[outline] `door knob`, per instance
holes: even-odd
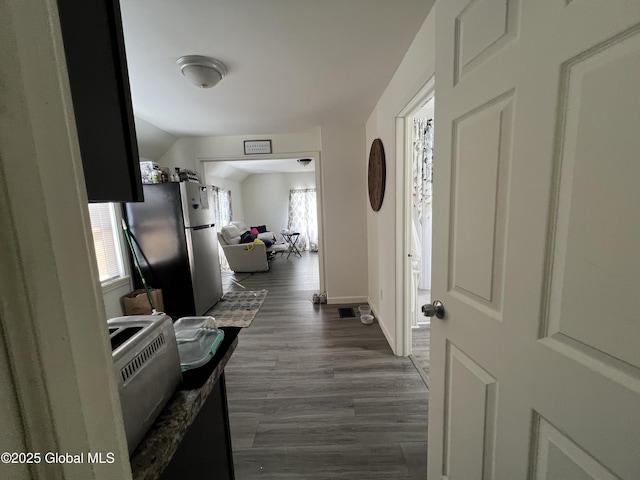
[[[432,303],[423,305],[421,309],[424,316],[429,317],[435,316],[439,319],[443,319],[445,314],[445,310],[443,304],[438,300],[434,300]]]

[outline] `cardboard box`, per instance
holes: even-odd
[[[150,315],[152,312],[146,293],[145,289],[139,289],[125,295],[121,298],[125,315]],[[150,288],[151,297],[157,312],[164,312],[164,308],[162,294],[162,290]]]

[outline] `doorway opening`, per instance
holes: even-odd
[[[411,201],[409,205],[411,217],[411,276],[410,301],[411,359],[428,386],[430,341],[430,318],[422,315],[421,306],[431,302],[432,208],[434,114],[434,99],[432,95],[412,118],[412,142],[413,148],[411,160],[411,183],[409,187],[411,194]]]
[[[295,157],[268,155],[248,159],[240,158],[199,159],[201,165],[200,169],[206,182],[229,191],[231,202],[230,217],[229,221],[243,221],[248,226],[258,225],[266,227],[268,231],[274,232],[278,240],[284,241],[283,233],[297,232],[295,250],[306,256],[314,257],[318,264],[317,289],[324,291],[324,277],[322,245],[320,165],[318,152],[306,152],[304,158],[310,158],[312,162],[298,162],[299,156]],[[296,254],[285,255],[284,259],[295,261]],[[229,268],[227,274],[234,274]],[[224,258],[223,252],[220,258]]]
[[[396,123],[398,157],[402,159],[397,165],[397,190],[403,199],[398,204],[398,216],[402,221],[398,222],[397,239],[399,247],[397,251],[397,274],[400,279],[396,296],[398,308],[397,315],[402,320],[398,323],[396,353],[410,358],[428,387],[430,330],[429,318],[422,316],[421,306],[431,301],[431,207],[433,168],[433,149],[435,118],[434,78],[432,77],[397,116]]]

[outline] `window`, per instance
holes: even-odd
[[[115,208],[113,203],[93,203],[89,205],[89,210],[95,249],[101,283],[109,282],[124,276],[124,268],[123,268],[119,229],[117,225]]]
[[[220,228],[227,225],[231,222],[232,215],[231,196],[231,191],[214,186],[212,186],[215,220],[216,227]]]
[[[308,188],[306,189],[291,189],[289,199],[288,222],[287,228],[291,231],[301,233],[297,245],[300,250],[318,251],[317,201],[315,188]]]
[[[220,232],[221,228],[229,224],[232,218],[231,191],[214,186],[212,186],[215,218],[215,223],[217,232]],[[230,272],[231,270],[221,245],[218,244],[220,266],[222,272]]]

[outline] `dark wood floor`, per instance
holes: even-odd
[[[428,388],[430,353],[430,324],[428,318],[419,315],[418,322],[420,328],[412,328],[412,353],[411,358],[424,380]],[[417,291],[418,299],[418,305],[421,306],[431,302],[431,294],[430,290],[424,290],[420,289]]]
[[[422,372],[423,377],[428,387],[429,375],[430,349],[430,324],[420,324],[419,328],[412,328],[412,356],[417,369],[418,367]]]
[[[248,289],[268,288],[269,293],[261,310],[251,326],[240,333],[239,344],[226,369],[228,399],[237,480],[270,479],[322,480],[337,479],[370,480],[420,480],[426,479],[427,388],[410,360],[393,355],[377,323],[367,326],[361,324],[359,318],[339,319],[338,306],[312,304],[312,294],[318,291],[317,254],[304,253],[303,258],[279,257],[272,261],[270,272],[226,277],[225,291],[242,289],[229,280],[233,277]]]

